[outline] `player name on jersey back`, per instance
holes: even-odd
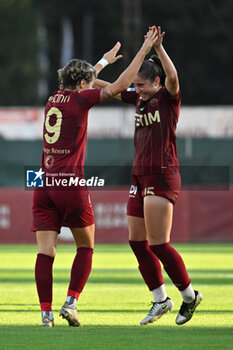
[[[53,103],[66,103],[70,101],[70,95],[66,95],[66,97],[64,94],[60,94],[60,93],[49,97],[48,101],[52,102]]]

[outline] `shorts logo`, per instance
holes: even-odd
[[[137,186],[131,185],[130,192],[129,190],[130,196],[131,197],[132,197],[136,196],[137,192]]]
[[[26,175],[26,188],[31,188],[44,187],[44,170],[43,172],[41,168],[40,170],[37,171],[33,170],[27,170]]]

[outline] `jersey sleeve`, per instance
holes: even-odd
[[[164,89],[165,92],[172,104],[178,105],[180,103],[181,99],[181,93],[180,88],[176,95],[171,95],[169,91],[168,91],[165,86]]]
[[[121,93],[121,98],[124,103],[127,103],[135,105],[137,104],[138,96],[138,95],[135,90],[136,89],[132,89],[130,88],[122,92]]]
[[[100,104],[100,93],[101,89],[98,88],[94,89],[90,89],[84,90],[78,93],[77,92],[76,99],[80,107],[85,109],[89,109],[95,105],[98,104]]]

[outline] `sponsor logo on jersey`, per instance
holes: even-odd
[[[154,116],[151,112],[145,114],[141,114],[137,113],[135,115],[135,123],[136,127],[142,126],[142,127],[151,125],[156,122],[159,123],[160,123],[160,115],[159,110],[157,110],[154,112]]]

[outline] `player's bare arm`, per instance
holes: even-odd
[[[133,60],[123,73],[121,74],[115,82],[104,87],[104,92],[101,91],[101,101],[104,101],[119,94],[121,92],[127,89],[131,84],[134,78],[138,72],[145,57],[150,51],[155,42],[157,34],[156,27],[154,26],[149,28],[148,34],[144,36],[144,42],[142,46]]]
[[[108,90],[107,92],[106,87],[105,87],[101,89],[100,96],[100,101],[103,102],[109,99],[114,96],[113,93],[113,91],[108,89]]]
[[[165,33],[166,32],[161,32],[161,27],[158,26],[157,31],[157,36],[155,42],[153,46],[162,64],[166,77],[165,81],[165,85],[167,89],[171,94],[171,95],[175,95],[179,90],[179,84],[178,75],[175,66],[166,52],[162,44]]]
[[[103,88],[112,83],[105,81],[101,79],[95,79],[94,86],[96,88]]]
[[[94,85],[95,88],[100,88],[102,89],[108,85],[112,83],[99,79],[96,79]],[[112,97],[115,99],[121,100],[121,94],[118,94]],[[104,92],[101,92],[101,94],[104,94]],[[103,98],[102,101],[104,101]]]

